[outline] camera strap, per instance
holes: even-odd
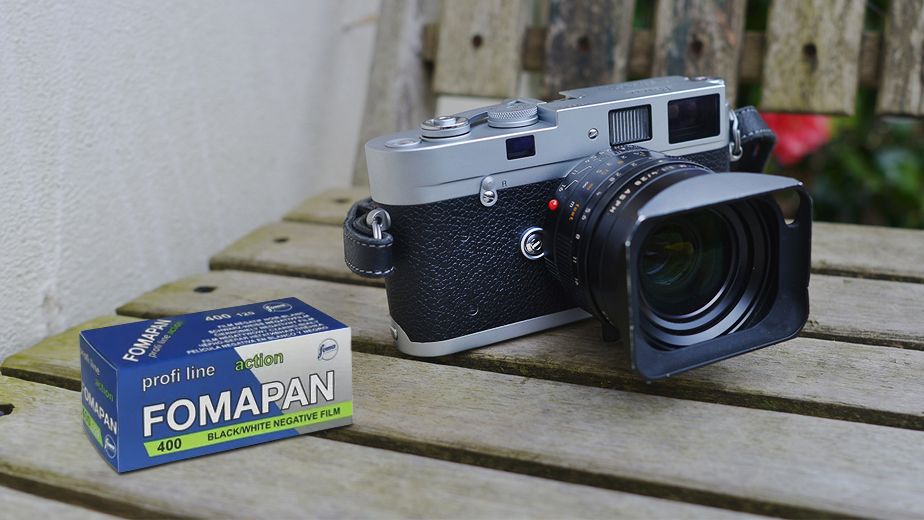
[[[345,220],[343,228],[344,240],[344,256],[345,262],[354,274],[368,278],[383,278],[389,276],[394,270],[392,259],[393,236],[385,231],[390,227],[390,217],[384,209],[378,208],[372,198],[366,198],[357,202],[351,207]]]
[[[368,278],[386,278],[394,272],[393,257],[394,237],[386,231],[390,226],[390,218],[387,212],[379,207],[371,198],[365,198],[355,203],[350,209],[343,225],[345,262],[354,274]],[[730,143],[729,148],[732,159],[731,170],[741,172],[761,172],[764,167],[775,144],[776,138],[753,106],[747,106],[734,111],[731,115]]]
[[[776,139],[775,135],[766,124],[756,109],[752,106],[746,106],[731,112],[730,148],[732,158],[730,170],[740,172],[762,172],[775,145]]]

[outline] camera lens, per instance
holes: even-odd
[[[728,225],[719,214],[711,210],[702,210],[680,217],[673,217],[658,225],[641,246],[640,270],[641,292],[646,304],[656,313],[663,316],[686,316],[704,308],[715,299],[729,278],[732,255]]]
[[[744,328],[763,312],[773,283],[769,223],[774,217],[757,201],[736,201],[690,210],[690,199],[705,196],[686,192],[673,203],[678,210],[646,219],[639,219],[639,210],[669,186],[703,175],[719,175],[695,163],[629,145],[605,150],[576,165],[558,187],[559,210],[549,216],[550,252],[545,257],[553,275],[568,289],[578,305],[617,329],[616,316],[625,315],[627,307],[638,308],[638,331],[660,350],[677,350]]]

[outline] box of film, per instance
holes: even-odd
[[[85,431],[100,454],[118,473],[340,426],[352,424],[351,333],[348,327],[294,297],[260,303],[82,331],[80,337],[82,413]]]

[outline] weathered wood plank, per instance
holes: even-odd
[[[849,115],[854,113],[859,73],[859,61],[864,9],[864,0],[775,0],[770,7],[767,30],[767,52],[764,65],[761,109],[772,111],[816,112]]]
[[[544,83],[548,93],[553,96],[563,90],[624,81],[626,77],[635,0],[581,0],[577,1],[551,0],[549,4],[549,17],[545,43]]]
[[[212,271],[166,284],[123,305],[117,309],[117,314],[141,318],[149,318],[186,313],[275,299],[284,294],[297,297],[353,327],[353,341],[358,344],[371,343],[379,344],[390,343],[389,321],[384,290],[379,288],[238,271]]]
[[[71,328],[59,334],[46,338],[40,343],[41,347],[37,356],[31,349],[8,356],[0,367],[0,374],[71,389],[79,389],[80,375],[78,337],[79,331],[136,321],[136,318],[121,316],[102,316]]]
[[[354,187],[328,190],[319,195],[308,198],[293,210],[287,213],[284,218],[287,220],[318,223],[332,225],[342,225],[349,209],[354,202],[370,195],[367,187]]]
[[[453,1],[445,2],[441,19],[434,75],[433,90],[437,93],[472,95],[494,97],[512,97],[516,95],[522,60],[522,47],[529,10],[529,3],[523,0],[471,0],[463,2]]]
[[[13,414],[0,418],[3,441],[0,445],[0,481],[13,478],[57,491],[62,499],[93,499],[102,509],[132,516],[159,517],[177,516],[255,518],[308,516],[313,517],[470,517],[668,517],[676,515],[683,517],[739,516],[725,511],[558,482],[305,436],[119,476],[102,461],[82,432],[78,393],[2,376],[0,380],[0,401],[16,405]],[[366,396],[357,395],[357,420],[374,403],[360,406]],[[36,456],[37,445],[43,456]],[[260,478],[241,478],[246,474]]]
[[[753,31],[745,31],[744,46],[739,64],[739,82],[743,84],[760,84],[763,72],[766,43],[764,33]],[[862,36],[861,43],[859,74],[859,84],[864,87],[876,88],[879,83],[879,57],[882,34],[877,32],[865,31]]]
[[[920,283],[924,283],[924,232],[918,230],[816,222],[813,224],[812,265],[813,272],[824,274]]]
[[[345,267],[342,242],[344,233],[339,226],[314,225],[283,221],[258,228],[211,258],[209,267],[214,270],[226,269],[257,270],[268,273],[379,286],[383,283],[381,279],[364,278],[354,274]],[[305,226],[310,226],[310,232],[306,233]]]
[[[433,456],[482,458],[482,462],[516,471],[565,474],[575,480],[655,492],[662,485],[671,496],[772,514],[797,515],[804,506],[810,516],[820,510],[859,516],[914,517],[924,516],[924,482],[919,478],[924,454],[924,433],[896,429],[614,391],[380,357],[362,356],[356,368],[356,394],[366,396],[359,428],[337,431],[337,438],[382,445],[406,445],[409,450]]]
[[[346,266],[343,257],[343,232],[340,226],[308,224],[297,222],[284,221],[266,225],[250,233],[211,258],[210,265],[212,270],[230,269],[268,273],[384,287],[384,280],[363,278],[353,274]]]
[[[76,520],[80,519],[101,520],[118,518],[73,505],[60,502],[6,487],[0,486],[0,507],[5,518],[10,519],[33,519],[40,518],[47,519]]]
[[[920,320],[924,313],[924,285],[888,281],[813,275],[810,284],[810,291],[812,310],[803,334],[812,337],[924,350],[924,329]]]
[[[919,259],[924,258],[924,233],[917,230],[819,222],[815,221],[812,246],[812,268],[815,273],[865,278],[924,283],[924,264]],[[287,220],[298,222],[341,225],[347,210],[352,201],[368,196],[368,191],[365,187],[345,190],[333,190],[308,199],[287,216]],[[317,231],[313,227],[297,232],[299,228],[285,228],[290,236],[317,242],[317,247],[321,246],[323,239],[315,238],[310,235],[335,236]],[[310,262],[311,258],[305,257],[301,261]],[[330,269],[336,268],[336,264],[329,264]],[[276,248],[282,252],[286,248]],[[286,271],[296,276],[296,272]]]
[[[442,2],[414,0],[383,0],[379,12],[373,59],[367,91],[365,106],[353,176],[353,184],[368,186],[368,180],[364,148],[365,143],[376,136],[413,128],[433,114],[434,101],[430,88],[431,75],[423,57],[423,41],[425,24],[437,20]]]
[[[726,84],[726,97],[733,105],[736,98],[739,59],[743,47],[746,5],[745,0],[661,0],[656,4],[654,50],[652,68],[652,75],[718,76],[724,79]]]
[[[652,62],[652,58],[654,50],[654,38],[653,31],[649,30],[633,30],[633,33],[630,44],[630,53],[628,65],[628,78],[646,78],[651,77]]]
[[[924,115],[924,0],[895,0],[890,3],[885,26],[885,40],[882,61],[883,74],[877,101],[877,112],[881,114],[893,114]]]
[[[744,84],[760,84],[762,78],[766,41],[765,33],[757,31],[745,31],[739,64],[738,82]],[[882,34],[878,32],[864,31],[861,40],[859,71],[859,84],[866,87],[877,87],[880,83],[880,68],[879,59],[882,40]],[[652,75],[652,66],[654,50],[653,31],[646,29],[634,29],[631,36],[628,72],[628,77],[648,77]],[[534,27],[528,27],[524,37],[523,70],[529,72],[543,72],[545,68],[545,55],[546,27]],[[432,62],[435,56],[439,30],[439,24],[428,24],[425,30],[425,46],[423,50],[424,59]]]
[[[544,71],[546,58],[545,56],[546,38],[546,27],[528,27],[524,36],[523,63],[523,70],[529,72],[539,72]],[[431,28],[431,31],[438,34],[438,26]]]
[[[642,391],[683,398],[919,429],[924,429],[924,412],[917,396],[924,394],[924,383],[919,376],[924,368],[924,352],[801,338],[653,384],[644,384],[618,361],[624,358],[617,345],[603,343],[596,323],[585,322],[458,355],[439,358],[435,362],[597,386]],[[165,286],[146,294],[120,308],[121,313],[141,317],[154,317],[230,306],[293,295],[308,301],[353,327],[354,349],[361,351],[398,356],[390,336],[385,297],[382,289],[259,274],[225,271],[196,276]],[[215,287],[211,293],[194,292],[195,287]],[[42,348],[34,347],[30,356],[43,357]]]

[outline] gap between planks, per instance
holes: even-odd
[[[496,470],[328,440],[309,435],[118,475],[99,457],[82,431],[79,393],[0,376],[0,400],[16,403],[16,412],[0,419],[5,441],[0,444],[0,483],[8,483],[64,501],[76,501],[95,509],[131,517],[228,517],[241,518],[306,516],[317,517],[366,517],[373,513],[377,517],[543,517],[626,517],[739,518],[745,516],[707,507],[502,472]],[[36,457],[35,445],[41,446],[43,457]],[[244,474],[262,478],[241,478]]]
[[[14,487],[0,486],[0,502],[5,518],[18,519],[45,518],[59,520],[110,520],[118,518],[69,503],[60,501],[55,497],[49,498],[41,497],[34,493],[36,485],[28,482],[21,483],[23,490],[15,489]],[[7,486],[16,483],[6,482]]]

